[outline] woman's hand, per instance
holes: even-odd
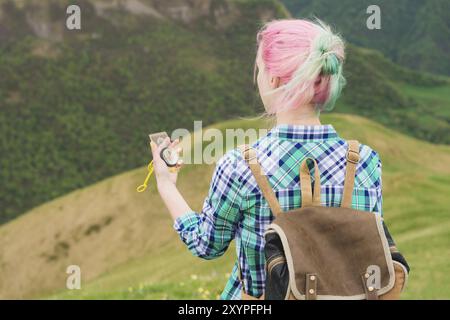
[[[154,171],[157,182],[158,188],[163,185],[169,183],[175,185],[177,180],[178,172],[182,165],[182,160],[178,161],[177,165],[174,167],[168,167],[164,161],[160,156],[161,150],[165,147],[169,147],[176,150],[179,156],[181,152],[181,149],[176,149],[176,147],[179,143],[179,139],[177,139],[171,143],[169,138],[166,138],[164,142],[158,146],[153,142],[151,142],[151,149],[153,157],[153,163]]]
[[[153,156],[153,163],[154,171],[157,182],[158,191],[162,199],[174,220],[187,213],[192,211],[192,210],[178,190],[175,184],[177,179],[178,171],[182,165],[182,161],[180,160],[175,167],[169,168],[160,156],[161,151],[164,147],[169,146],[175,149],[179,156],[182,149],[176,147],[179,143],[178,139],[171,143],[168,137],[162,144],[158,146],[153,142],[151,142],[151,148]]]

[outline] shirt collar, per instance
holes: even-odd
[[[289,140],[312,141],[323,141],[333,139],[335,139],[339,137],[336,131],[332,125],[297,125],[279,124],[274,127],[269,131],[269,135],[281,139]]]

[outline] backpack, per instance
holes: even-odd
[[[267,299],[272,300],[355,299],[398,299],[407,279],[409,267],[397,250],[393,241],[380,215],[351,208],[356,168],[359,161],[359,142],[351,139],[348,143],[346,171],[341,207],[325,207],[320,204],[321,194],[320,175],[317,163],[313,158],[305,158],[300,166],[301,208],[283,212],[269,183],[256,159],[256,151],[247,145],[240,146],[239,148],[274,216],[274,220],[265,232],[265,245],[264,249],[266,261],[265,268],[266,277],[264,294],[260,297],[253,297],[246,292],[238,258],[238,277],[241,283],[243,300]],[[312,187],[308,160],[314,165],[314,193]]]

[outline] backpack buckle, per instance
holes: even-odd
[[[359,162],[360,158],[360,157],[359,153],[351,150],[349,150],[346,155],[346,160],[351,163],[356,164]]]
[[[252,153],[249,149],[248,153],[249,151],[248,161],[251,161],[256,159],[257,158],[256,154],[256,150],[255,152],[254,149]]]
[[[241,151],[243,154],[246,161],[250,161],[256,159],[257,157],[256,151],[250,146],[248,145],[244,145],[246,146],[240,147]]]

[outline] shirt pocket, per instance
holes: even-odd
[[[381,213],[381,204],[378,200],[381,196],[380,190],[376,188],[356,187],[353,189],[352,200],[352,208],[356,210],[366,211],[370,212]],[[343,186],[333,185],[321,185],[321,201],[322,205],[334,207],[339,207],[341,206],[343,191]]]

